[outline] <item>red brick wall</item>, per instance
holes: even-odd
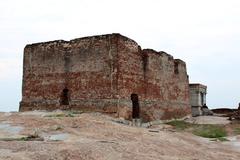
[[[24,60],[23,93],[22,101],[20,104],[20,111],[39,109],[53,110],[54,109],[77,109],[113,113],[117,112],[119,116],[131,120],[132,104],[130,97],[132,93],[138,94],[140,103],[141,117],[146,121],[161,119],[178,118],[190,113],[189,97],[188,92],[188,81],[185,62],[178,60],[174,60],[172,56],[162,52],[157,52],[153,50],[141,50],[141,47],[134,41],[118,34],[106,35],[82,38],[69,41],[57,41],[27,45],[24,51]],[[60,96],[64,88],[69,89],[70,101],[70,105],[60,105]]]
[[[184,62],[180,60],[173,59],[173,57],[169,55],[164,52],[157,52],[153,50],[143,50],[143,54],[147,57],[145,71],[145,97],[144,102],[145,100],[145,106],[141,108],[144,113],[146,119],[152,120],[157,119],[161,119],[178,118],[188,114],[190,114],[189,96],[188,77],[186,70],[186,66]]]
[[[130,95],[133,93],[138,94],[140,102],[141,117],[146,121],[149,121],[158,119],[162,119],[179,118],[191,113],[191,109],[189,103],[189,87],[188,76],[186,70],[186,65],[183,61],[175,59],[171,56],[163,52],[157,52],[153,50],[149,49],[142,50],[136,43],[130,40],[125,39],[121,39],[118,43],[119,52],[119,78],[118,82],[120,99],[119,110],[120,116],[127,118],[131,117],[131,112],[132,108],[131,104]]]
[[[140,46],[135,42],[125,37],[119,37],[118,44],[118,51],[119,65],[118,63],[119,69],[118,78],[119,100],[119,105],[118,112],[120,117],[123,117],[127,119],[131,119],[132,108],[131,95],[133,93],[138,94],[140,100],[143,100],[144,89],[143,82],[143,64],[141,50]]]
[[[49,42],[30,45],[26,45],[24,52],[24,65],[23,88],[23,96],[20,110],[45,109],[49,110],[67,108],[97,110],[101,110],[112,112],[116,112],[116,101],[112,100],[116,94],[117,84],[116,73],[117,61],[116,40],[115,36],[102,36],[86,38],[76,39],[69,42],[59,41]],[[70,101],[70,106],[60,106],[60,97],[64,88],[69,89]]]

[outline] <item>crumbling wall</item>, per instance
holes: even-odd
[[[116,40],[114,36],[109,36],[102,36],[83,38],[72,40],[68,42],[64,41],[57,41],[27,45],[24,51],[23,96],[20,108],[21,111],[37,109],[44,109],[48,110],[59,109],[73,109],[90,110],[112,112],[116,112],[116,105],[117,101],[114,100],[117,90],[117,82],[116,75],[117,61]],[[60,100],[62,92],[66,87],[69,91],[69,105],[61,105]]]
[[[143,57],[141,53],[141,49],[136,42],[125,37],[119,37],[118,44],[118,57],[119,61],[118,68],[119,69],[118,74],[119,104],[118,108],[119,112],[118,112],[120,117],[122,117],[126,119],[131,119],[132,117],[132,107],[131,94],[137,94],[139,98],[139,101],[142,102],[144,98],[144,93],[145,89],[144,82],[143,58]],[[142,114],[141,110],[142,108],[142,104],[140,104],[140,111]]]
[[[135,43],[131,41],[126,45],[121,46],[119,53],[120,60],[119,65],[119,84],[121,100],[125,103],[121,103],[120,111],[121,115],[119,116],[125,116],[124,118],[131,117],[131,104],[130,95],[134,93],[139,95],[140,105],[140,113],[142,118],[146,121],[150,121],[158,119],[162,119],[179,118],[191,113],[191,109],[189,103],[189,97],[188,76],[186,70],[186,65],[183,61],[176,59],[164,52],[157,52],[150,49],[145,49],[143,50]],[[126,42],[122,43],[126,44]]]
[[[26,45],[24,52],[24,65],[22,99],[20,106],[20,111],[40,109],[52,110],[57,109],[67,109],[97,111],[111,113],[117,113],[117,116],[127,119],[132,119],[132,106],[131,95],[135,94],[138,96],[140,108],[140,117],[145,121],[149,121],[159,119],[165,119],[182,117],[190,113],[188,78],[186,70],[186,65],[183,61],[175,59],[164,52],[159,52],[149,49],[142,50],[140,46],[134,41],[119,34],[105,35],[81,38],[69,41],[56,41]],[[61,99],[63,95],[68,96],[69,105],[61,104]],[[67,88],[67,93],[62,93],[65,92]]]
[[[164,52],[155,52],[157,51],[146,49],[148,50],[143,50],[143,54],[147,57],[147,63],[145,73],[144,72],[145,77],[144,81],[145,83],[145,93],[144,97],[145,97],[144,101],[145,105],[142,109],[146,115],[146,119],[152,120],[155,119],[161,119],[178,118],[190,113],[189,96],[188,82],[188,78],[186,70],[186,65],[183,61],[176,59]]]

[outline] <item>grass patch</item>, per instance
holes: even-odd
[[[167,123],[166,124],[174,126],[175,129],[179,131],[187,131],[192,133],[198,136],[204,137],[207,138],[215,138],[220,141],[226,141],[227,139],[225,138],[223,138],[227,136],[227,133],[224,127],[224,126],[219,125],[201,124],[193,124],[180,120],[174,120]]]
[[[43,117],[53,117],[54,119],[54,117],[58,118],[65,117],[74,117],[78,115],[79,114],[85,113],[82,111],[70,111],[68,112],[64,113],[66,112],[62,113],[58,113],[46,115]]]
[[[234,131],[235,134],[240,134],[240,128],[235,128]]]
[[[215,138],[226,137],[227,135],[227,133],[224,127],[216,125],[198,125],[200,126],[195,126],[193,131],[193,135],[194,133],[195,135],[207,138]]]
[[[74,114],[70,113],[61,113],[57,114],[52,114],[44,116],[45,117],[54,117],[58,118],[65,117],[75,117]]]
[[[191,125],[193,124],[184,121],[178,120],[175,120],[165,123],[172,126],[175,126],[173,127],[177,130],[184,130],[194,125]]]
[[[71,114],[80,114],[84,113],[84,111],[76,110],[75,112],[74,110],[69,112]]]

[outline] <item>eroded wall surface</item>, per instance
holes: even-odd
[[[21,111],[37,109],[46,109],[46,110],[75,108],[77,109],[100,110],[111,112],[116,112],[115,101],[112,100],[116,94],[116,89],[117,81],[115,72],[117,63],[116,38],[113,36],[97,36],[99,37],[94,37],[78,39],[73,40],[69,42],[61,41],[57,41],[35,44],[25,46],[24,55],[23,91],[23,95],[20,109]],[[69,91],[69,105],[60,105],[60,100],[62,92],[66,87]]]
[[[119,94],[121,98],[119,112],[121,116],[130,116],[125,118],[131,118],[131,100],[129,99],[131,94],[134,93],[139,95],[140,103],[141,117],[146,121],[150,121],[158,119],[162,119],[179,118],[191,113],[191,110],[189,102],[189,85],[185,62],[178,59],[175,59],[170,55],[164,52],[157,52],[153,50],[149,49],[143,49],[135,43],[131,41],[127,41],[120,40],[118,45],[119,49],[119,79],[118,77]]]
[[[132,102],[130,98],[133,93],[139,95],[140,111],[141,118],[147,121],[161,119],[177,118],[184,116],[190,113],[188,76],[186,70],[186,65],[183,61],[175,59],[164,52],[157,52],[153,50],[147,49],[142,50],[140,46],[134,41],[119,34],[110,34],[106,35],[81,38],[69,41],[56,41],[27,45],[24,50],[24,68],[23,79],[22,100],[20,104],[20,111],[40,109],[50,110],[59,109],[68,109],[96,111],[111,113],[115,113],[120,117],[131,119],[132,111]],[[68,88],[69,105],[65,105],[61,104],[61,97],[64,89]]]

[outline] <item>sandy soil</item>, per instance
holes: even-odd
[[[203,138],[195,136],[189,133],[181,132],[175,132],[170,126],[164,125],[156,125],[149,128],[142,128],[129,126],[117,123],[116,119],[97,113],[83,113],[68,117],[61,117],[62,113],[50,112],[26,112],[24,113],[0,113],[0,159],[7,160],[116,160],[120,159],[129,160],[200,160],[239,160],[240,154],[240,150],[238,145],[228,142],[213,142]],[[30,135],[38,135],[45,140],[41,141],[34,140],[30,141],[19,140],[16,138],[29,136]],[[12,138],[12,141],[5,140]],[[234,141],[240,141],[235,138]]]

